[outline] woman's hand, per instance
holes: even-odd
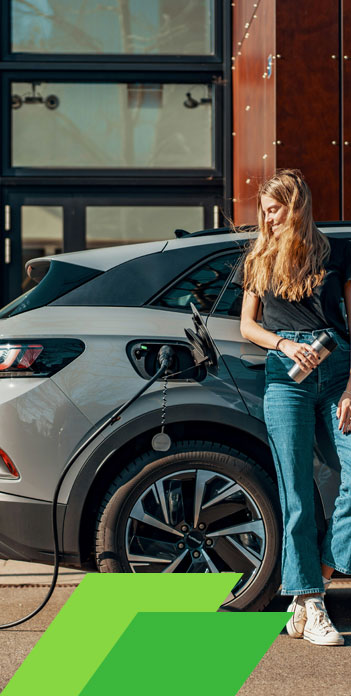
[[[339,420],[339,424],[338,429],[343,431],[343,435],[350,431],[351,427],[351,398],[349,393],[343,392],[339,401],[336,413],[336,416]]]
[[[282,351],[287,356],[294,360],[299,366],[302,371],[306,372],[311,369],[313,369],[320,363],[320,358],[316,350],[312,348],[310,344],[306,343],[299,343],[285,338],[279,343],[278,350]],[[305,353],[309,353],[306,356]]]

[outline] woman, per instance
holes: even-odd
[[[346,327],[340,304],[344,296],[350,334],[351,316],[351,245],[346,239],[328,238],[319,231],[313,221],[310,189],[298,170],[281,170],[261,186],[258,195],[258,213],[259,235],[249,250],[242,264],[244,294],[240,329],[243,337],[267,349],[264,415],[276,470],[283,521],[282,573],[282,595],[294,595],[288,610],[294,612],[286,627],[291,637],[302,637],[317,645],[342,645],[345,641],[330,621],[324,603],[324,592],[334,570],[351,574],[351,437],[347,437],[351,427],[351,387],[349,334]],[[320,417],[335,444],[341,465],[341,482],[332,517],[321,548],[317,545],[317,532],[314,513],[313,454],[315,422]],[[327,330],[337,343],[337,347],[320,365],[318,353],[310,346],[322,330]],[[303,372],[313,371],[297,384],[287,373],[295,362]],[[262,326],[256,322],[261,302],[263,311]]]

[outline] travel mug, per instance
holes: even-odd
[[[320,358],[319,364],[325,360],[337,346],[337,344],[333,338],[325,331],[322,331],[319,335],[314,341],[311,345],[319,354]],[[307,372],[302,371],[299,365],[295,363],[292,368],[288,371],[288,375],[298,383],[300,383],[311,373],[313,368],[309,369]]]

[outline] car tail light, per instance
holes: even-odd
[[[13,377],[48,377],[54,374],[64,367],[77,357],[84,351],[85,347],[83,342],[77,339],[48,339],[31,341],[18,339],[14,341],[8,340],[0,340],[0,378]]]
[[[19,473],[16,468],[9,456],[8,456],[4,450],[0,449],[0,477],[5,478],[19,478]]]
[[[25,369],[31,367],[43,349],[43,346],[39,345],[27,345],[29,346],[18,345],[0,346],[0,371],[8,370],[16,366],[19,369]]]

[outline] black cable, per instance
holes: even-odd
[[[32,618],[42,610],[49,600],[55,588],[57,580],[59,568],[59,547],[57,525],[57,507],[59,492],[63,481],[68,471],[81,453],[88,445],[104,428],[118,420],[119,416],[157,380],[166,372],[171,362],[173,354],[173,349],[166,345],[160,349],[159,358],[161,365],[159,369],[151,379],[130,399],[125,403],[92,434],[75,453],[69,461],[63,471],[56,486],[53,498],[52,513],[52,523],[54,546],[54,569],[51,584],[46,596],[39,606],[29,614],[15,621],[5,624],[0,625],[0,630],[11,628],[21,624]]]

